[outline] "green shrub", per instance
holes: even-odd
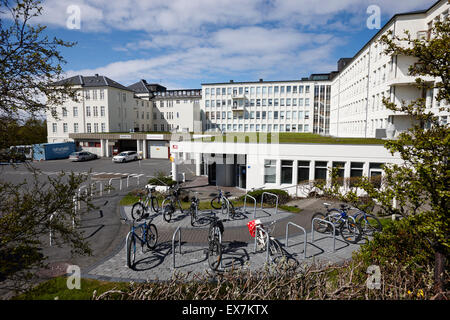
[[[280,205],[285,204],[291,200],[291,198],[287,192],[283,190],[277,189],[268,189],[264,190],[257,190],[249,192],[247,193],[251,196],[255,197],[256,201],[260,204],[263,192],[267,192],[272,193],[278,195],[279,206]],[[275,197],[271,196],[265,196],[264,198],[264,202],[268,204],[275,205],[276,201]],[[239,199],[243,201],[245,196],[241,196]]]
[[[172,180],[172,178],[168,176],[164,176],[160,177],[154,178],[149,179],[148,184],[162,186],[168,185],[166,186],[171,186],[176,184],[176,181]]]

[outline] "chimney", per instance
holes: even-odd
[[[234,83],[234,80],[230,80],[230,83]]]
[[[259,82],[263,82],[263,79],[261,78],[260,77]]]
[[[95,77],[98,77],[99,75],[100,74],[95,74]]]

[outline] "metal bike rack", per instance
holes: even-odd
[[[230,214],[230,204],[229,200],[225,197],[223,197],[227,203],[227,220],[230,220],[229,216]],[[223,205],[221,208],[221,213],[223,216]]]
[[[49,245],[52,246],[52,229],[50,225],[49,228]],[[58,212],[55,212],[51,214],[49,218],[50,222],[50,224],[53,218],[57,213]]]
[[[266,195],[270,195],[276,197],[276,201],[275,214],[277,214],[278,207],[278,203],[279,199],[278,195],[271,193],[267,192],[263,192],[261,198],[261,209],[263,209],[263,205],[264,197],[265,193]]]
[[[336,242],[335,233],[335,226],[332,222],[322,219],[318,218],[314,218],[313,217],[311,226],[312,232],[312,242],[314,242],[314,231],[315,233],[314,226],[314,221],[321,221],[326,223],[332,226],[333,230],[333,253],[336,251],[335,246]]]
[[[122,190],[122,179],[120,178],[111,178],[108,183],[109,187],[110,187],[108,191],[108,193],[109,195],[111,191],[112,181],[114,180],[118,180],[120,181],[119,190]]]
[[[129,179],[132,178],[136,178],[137,180],[137,186],[139,186],[140,178],[140,176],[144,175],[142,174],[136,174],[138,175],[134,174],[136,175],[128,175],[126,179],[126,184],[128,189],[129,185]]]
[[[296,227],[302,230],[304,235],[304,244],[303,255],[303,259],[306,259],[306,253],[307,237],[306,230],[302,227],[292,222],[288,222],[286,226],[286,231],[285,244],[287,248],[288,246],[288,235],[289,225],[295,226]]]
[[[243,210],[244,214],[246,211],[247,197],[251,198],[252,200],[253,198],[254,204],[254,208],[253,219],[255,219],[256,214],[256,210],[257,202],[256,198],[248,194],[246,194],[244,198],[244,203]]]
[[[178,226],[174,233],[172,237],[172,246],[173,264],[173,269],[175,269],[175,237],[178,232],[179,238],[178,240],[179,244],[179,252],[181,255],[181,231],[180,227],[182,226]]]
[[[262,231],[265,235],[266,239],[266,262],[269,263],[269,241],[270,241],[269,237],[269,233],[264,229],[259,226],[256,226],[255,229],[255,234],[254,249],[254,253],[256,253],[257,249],[257,242],[258,234],[258,230]]]

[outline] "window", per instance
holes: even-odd
[[[68,124],[67,123],[63,123],[63,132],[66,133],[68,132]]]
[[[104,89],[100,89],[100,100],[104,100]]]
[[[157,128],[157,124],[154,124],[154,128],[153,126],[154,131],[158,131]]]
[[[97,133],[98,131],[98,123],[94,123],[94,132]]]
[[[274,106],[278,106],[279,104],[278,100],[279,102],[278,98],[275,98],[274,101]]]
[[[87,130],[87,132],[90,133],[92,132],[91,128],[91,124],[89,123],[86,124]]]
[[[292,89],[294,90],[291,92],[296,93],[297,93],[297,86],[293,86]]]
[[[52,132],[55,133],[57,132],[57,123],[53,123],[52,126]]]
[[[302,106],[304,106],[304,102],[303,104],[304,99],[303,98],[299,98],[299,104],[297,105]]]
[[[315,180],[326,180],[327,172],[327,162],[325,161],[318,161],[316,162],[315,163]]]
[[[305,124],[304,127],[304,132],[309,132],[309,124]],[[301,125],[299,125],[299,128],[301,128]]]
[[[281,98],[280,101],[280,106],[285,106],[284,102],[284,98]]]
[[[101,106],[100,109],[100,114],[103,118],[105,115],[105,106]]]
[[[91,116],[91,111],[90,106],[86,106],[86,116],[89,117]]]
[[[308,85],[306,86],[305,87],[305,93],[309,93],[310,91],[310,86]]]
[[[333,162],[333,170],[335,170],[337,174],[337,183],[342,186],[344,185],[344,182],[345,162]]]
[[[93,108],[93,115],[94,117],[98,117],[98,108],[99,107],[95,106]]]
[[[276,160],[265,160],[264,167],[264,183],[276,183]]]
[[[278,111],[274,111],[274,119],[276,119],[277,121],[278,117]]]
[[[106,132],[106,124],[105,123],[101,123],[101,132]],[[148,130],[149,132],[149,127]]]
[[[360,179],[358,178],[362,177],[363,173],[363,169],[364,163],[360,162],[351,162],[350,179],[350,187],[354,187],[356,184]]]
[[[298,161],[298,166],[297,171],[298,175],[297,179],[297,183],[306,182],[304,181],[309,181],[310,162],[308,161]]]
[[[286,93],[291,93],[291,86],[287,86],[286,89]]]
[[[160,125],[161,131],[164,131],[164,124],[162,124]]]
[[[74,117],[78,117],[78,107],[74,106],[76,107],[73,107],[73,115]]]
[[[274,130],[272,131],[277,132],[278,132],[278,124],[274,124],[273,128]]]
[[[310,99],[309,98],[305,98],[305,106],[310,106]]]
[[[369,166],[369,173],[370,179],[372,183],[376,188],[380,188],[381,187],[381,183],[382,173],[383,172],[382,167],[385,164],[383,163],[370,163]]]
[[[292,184],[293,163],[293,161],[291,160],[282,160],[281,163],[281,184]]]
[[[305,115],[304,119],[307,120],[309,119],[309,111],[305,111]]]
[[[64,106],[62,109],[62,115],[63,117],[67,117],[68,113],[67,114],[67,110]]]
[[[285,91],[285,87],[284,86],[280,86],[280,92],[282,95]]]
[[[93,100],[97,100],[97,90],[93,90]]]
[[[274,86],[274,93],[279,93],[279,86]]]
[[[78,127],[79,129],[78,123],[74,123],[74,133],[78,133]]]
[[[299,93],[303,93],[304,91],[304,86],[299,86]]]

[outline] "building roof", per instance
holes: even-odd
[[[97,74],[93,76],[86,76],[78,75],[52,83],[57,86],[66,84],[73,85],[79,85],[83,87],[112,87],[128,91],[134,91],[105,76],[101,76]]]
[[[314,79],[310,77],[306,78],[302,78],[297,80],[281,80],[265,81],[261,78],[260,81],[252,81],[236,82],[232,80],[229,81],[231,82],[208,83],[203,83],[200,85],[222,85],[243,84],[250,84],[271,83],[284,83],[305,82],[325,81],[329,81],[329,79]]]

